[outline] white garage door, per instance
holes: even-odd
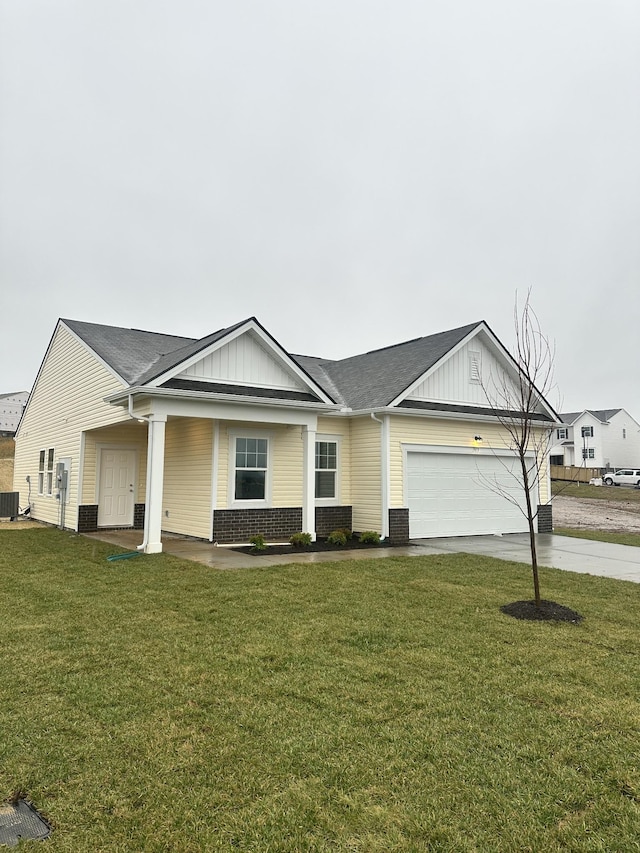
[[[519,482],[509,471],[519,471],[519,462],[515,457],[503,456],[496,458],[493,454],[432,452],[407,452],[408,497],[410,538],[418,538],[524,532],[528,530],[526,515],[503,495],[495,493],[496,488],[509,494],[524,510],[526,505],[524,492]]]

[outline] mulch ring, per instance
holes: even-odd
[[[552,601],[542,599],[538,608],[533,600],[518,601],[499,607],[502,612],[515,618],[523,620],[567,622],[575,624],[579,624],[584,617],[576,611]]]
[[[383,541],[377,544],[373,543],[361,543],[356,538],[348,541],[346,545],[334,545],[324,540],[318,540],[312,543],[308,546],[299,547],[295,547],[289,544],[279,544],[269,545],[264,549],[258,550],[251,546],[241,546],[233,547],[232,550],[255,556],[282,555],[287,554],[292,555],[317,552],[338,551],[347,551],[367,549],[390,548],[395,547]]]

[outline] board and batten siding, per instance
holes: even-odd
[[[178,378],[236,383],[261,387],[278,388],[294,390],[306,390],[306,386],[294,375],[285,369],[281,362],[275,358],[249,333],[245,333],[204,357],[178,374]]]
[[[207,419],[170,417],[167,422],[165,440],[162,529],[171,532],[209,539],[211,531],[211,495],[214,421]]]
[[[65,526],[75,529],[77,525],[81,440],[82,431],[128,420],[127,412],[104,402],[104,397],[124,387],[67,328],[60,324],[55,332],[21,423],[16,441],[14,471],[14,489],[20,493],[20,506],[25,507],[29,501],[26,477],[31,478],[31,495],[32,517],[53,524],[59,523],[59,503],[54,494],[50,496],[38,495],[39,450],[54,448],[54,465],[62,458],[71,458],[71,469],[65,517]]]
[[[492,377],[503,377],[504,366],[498,361],[493,353],[478,337],[474,338],[458,350],[409,394],[407,399],[430,400],[464,403],[478,406],[491,407],[484,385],[490,388]],[[476,366],[481,371],[482,383],[475,375]],[[518,392],[514,383],[513,389],[514,400],[518,398]]]
[[[352,505],[351,472],[351,419],[344,417],[327,417],[319,416],[317,424],[317,434],[340,436],[339,461],[340,495],[340,504],[347,506]]]
[[[403,444],[411,444],[450,447],[474,447],[474,435],[482,435],[482,448],[503,448],[512,445],[508,435],[499,424],[486,422],[476,424],[472,421],[458,421],[450,419],[392,416],[390,426],[390,507],[404,507]],[[547,466],[542,463],[539,488],[541,504],[549,500],[548,489]]]
[[[369,417],[356,417],[351,420],[351,496],[353,508],[353,529],[357,531],[372,530],[381,532],[382,516],[381,485],[381,425]]]

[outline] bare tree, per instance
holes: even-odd
[[[511,356],[516,369],[506,367],[491,371],[487,378],[482,378],[483,389],[493,414],[508,436],[508,442],[517,459],[517,471],[505,465],[506,470],[515,477],[524,492],[525,508],[515,493],[504,488],[497,479],[482,478],[489,488],[516,506],[527,518],[529,533],[535,604],[539,608],[541,603],[535,530],[538,506],[532,503],[532,490],[537,493],[540,480],[547,475],[548,452],[550,447],[552,431],[557,416],[545,399],[554,387],[554,367],[555,349],[543,333],[537,316],[530,303],[531,291],[528,291],[523,307],[519,310],[517,294],[514,309],[515,349]],[[504,464],[503,457],[495,455]]]

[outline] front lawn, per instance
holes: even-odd
[[[640,834],[640,587],[631,583],[541,569],[542,594],[585,615],[582,625],[517,621],[499,612],[499,605],[530,596],[530,569],[523,565],[464,555],[363,560],[222,572],[161,554],[108,563],[113,547],[56,530],[0,531],[0,800],[22,789],[56,826],[45,849],[54,851],[386,851],[604,851],[637,851]]]
[[[637,547],[640,546],[640,534],[636,533],[626,533],[605,531],[593,530],[578,528],[554,528],[554,534],[586,539],[633,546]]]

